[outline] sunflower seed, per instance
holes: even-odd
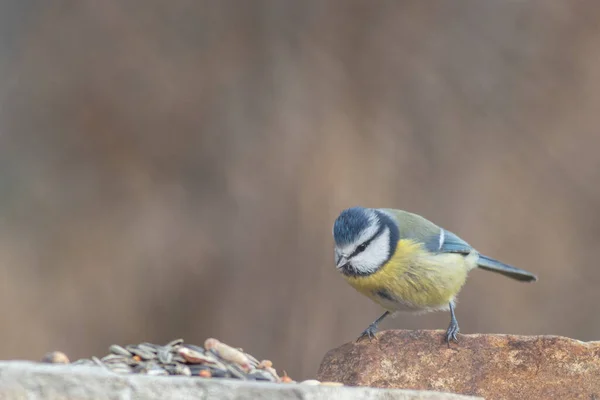
[[[211,368],[212,377],[219,378],[228,378],[232,377],[230,373],[227,372],[229,371],[213,368]]]
[[[281,378],[278,375],[275,369],[271,367],[265,367],[264,370],[274,377],[276,381],[280,381]]]
[[[192,365],[188,365],[191,375],[199,375],[197,374],[201,371],[207,370],[212,372],[215,369],[212,369],[206,365],[194,364]]]
[[[184,343],[183,339],[176,339],[163,346],[147,342],[122,346],[114,344],[109,347],[109,353],[101,358],[95,357],[75,361],[72,365],[87,365],[98,366],[116,374],[143,374],[155,376],[171,375],[176,376],[192,376],[204,378],[233,378],[243,380],[278,382],[294,382],[289,376],[285,375],[280,379],[271,361],[265,360],[259,362],[256,358],[237,347],[230,346],[214,338],[210,338],[205,341],[205,347]],[[305,381],[305,384],[315,384],[314,381]],[[323,383],[327,385],[335,385],[335,383]]]
[[[191,376],[191,372],[190,368],[186,365],[178,364],[166,364],[168,365],[164,365],[165,370],[171,375],[178,375]]]
[[[211,352],[218,355],[221,359],[225,360],[231,363],[234,363],[240,366],[246,371],[250,369],[251,365],[250,359],[248,358],[246,354],[239,350],[221,342],[216,339],[212,338],[208,338],[205,342],[205,347]]]
[[[251,355],[247,353],[245,353],[248,358],[249,358],[251,366],[254,367],[256,367],[259,363],[259,362],[256,358]]]
[[[109,347],[109,352],[113,354],[118,355],[130,357],[133,355],[127,350],[121,346],[114,344]]]
[[[180,338],[178,339],[176,339],[166,344],[164,347],[174,347],[180,345],[184,343],[184,340]]]
[[[172,358],[172,362],[185,364],[186,362],[185,358],[180,355],[181,354],[175,353]]]
[[[241,379],[244,380],[246,379],[246,375],[237,365],[233,364],[227,364],[226,367],[230,374],[235,378]]]
[[[275,382],[276,380],[272,375],[264,371],[260,370],[255,370],[250,373],[246,374],[246,378],[250,380],[268,381]]]
[[[128,350],[133,354],[138,356],[144,360],[152,360],[156,358],[156,354],[141,349],[131,348]]]
[[[138,345],[137,348],[138,350],[147,351],[145,352],[156,354],[158,351],[158,349],[160,346],[150,343],[145,342]]]
[[[217,360],[216,357],[212,357],[207,354],[203,354],[194,350],[190,349],[187,347],[181,347],[178,351],[179,355],[180,355],[189,363],[195,364],[208,363],[213,363]]]
[[[162,372],[158,371],[159,369],[164,371],[166,375],[166,371],[160,367],[161,366],[154,362],[145,362],[147,363],[142,363],[138,365],[133,368],[134,372],[146,374],[148,374],[152,371],[154,371],[153,374],[159,374],[157,375],[163,374]]]
[[[129,358],[125,356],[113,354],[109,354],[101,358],[101,360],[103,363],[107,363],[122,362],[128,360]]]
[[[181,347],[183,347],[188,348],[197,352],[202,353],[200,354],[205,354],[206,350],[202,347],[190,344],[186,344]]]
[[[165,347],[161,347],[163,348],[158,349],[157,357],[159,361],[160,362],[164,364],[168,364],[172,361],[173,355],[170,349]]]

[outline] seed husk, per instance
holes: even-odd
[[[131,355],[133,354],[123,347],[116,344],[114,344],[109,347],[109,352],[116,355],[120,355],[129,357],[133,356]]]
[[[102,357],[92,357],[88,359],[80,359],[70,364],[74,365],[97,366],[116,374],[144,374],[154,376],[187,376],[209,378],[230,378],[245,380],[291,383],[296,382],[284,373],[280,378],[271,360],[263,360],[259,362],[257,358],[245,352],[241,348],[228,345],[214,338],[208,338],[204,343],[204,347],[192,344],[185,343],[183,339],[175,339],[164,345],[160,345],[148,342],[123,346],[116,344],[111,345],[107,354]],[[341,386],[339,382],[325,382],[321,383],[315,380],[306,380],[301,383],[308,385]],[[42,361],[47,362],[55,362],[58,352],[53,352],[45,355]],[[68,363],[68,358],[64,354],[64,358]]]

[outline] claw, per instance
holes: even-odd
[[[357,342],[366,337],[370,340],[371,342],[373,338],[376,338],[376,333],[378,329],[376,325],[369,325],[361,334],[356,340]]]
[[[453,341],[457,343],[459,342],[457,336],[458,332],[459,334],[459,329],[458,325],[455,325],[451,324],[448,329],[445,337],[446,341],[450,346],[450,342]]]
[[[447,330],[445,337],[446,342],[448,343],[448,347],[450,347],[450,342],[453,341],[457,343],[459,342],[457,336],[460,330],[459,327],[457,320],[455,316],[454,308],[454,304],[450,302],[450,307],[451,319],[450,324]]]
[[[379,323],[384,319],[390,314],[390,311],[385,311],[382,315],[367,327],[357,339],[357,342],[363,338],[368,337],[370,342],[372,338],[376,338],[376,331],[377,333]]]

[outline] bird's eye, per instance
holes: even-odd
[[[368,244],[364,243],[362,244],[357,247],[355,252],[358,253],[356,254],[363,252],[367,247],[367,245]]]

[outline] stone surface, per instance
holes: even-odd
[[[415,331],[392,330],[380,332],[375,340],[348,343],[327,353],[317,375],[317,379],[339,381],[349,385],[426,390],[434,390],[480,396],[489,399],[600,399],[600,342],[583,342],[563,337],[549,336],[530,337],[505,335],[459,335],[459,344],[452,343],[450,347],[442,341],[444,331]]]
[[[21,400],[147,400],[195,400],[214,399],[225,400],[260,399],[287,400],[316,400],[320,399],[357,400],[365,399],[372,400],[464,400],[475,399],[471,397],[425,391],[391,390],[368,388],[332,387],[289,384],[262,383],[225,379],[208,379],[184,377],[158,377],[139,375],[118,375],[99,368],[67,365],[51,365],[20,361],[0,362],[0,399]]]

